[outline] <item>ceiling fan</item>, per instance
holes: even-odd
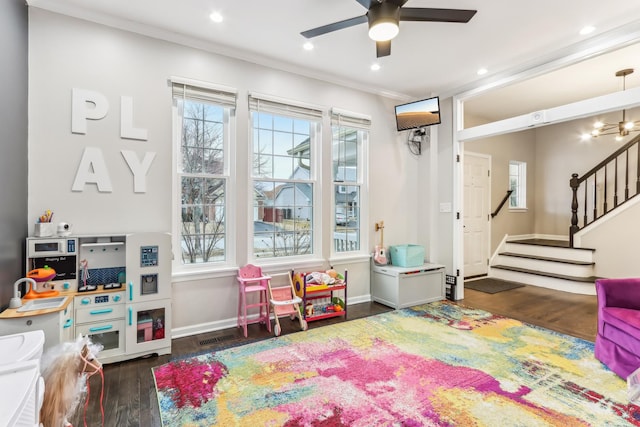
[[[377,57],[389,56],[391,52],[391,41],[399,32],[399,21],[416,21],[441,22],[466,23],[476,14],[477,10],[426,8],[404,8],[403,5],[409,0],[355,0],[369,11],[364,15],[336,22],[305,31],[300,34],[307,38],[311,38],[367,22],[369,26],[369,37],[376,41],[376,47]]]

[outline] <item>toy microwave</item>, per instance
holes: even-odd
[[[28,238],[28,245],[27,250],[29,258],[36,257],[54,256],[63,255],[76,255],[77,247],[77,238]]]

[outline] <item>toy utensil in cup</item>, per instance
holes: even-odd
[[[383,239],[383,235],[384,223],[385,222],[381,221],[375,224],[375,230],[381,232],[380,245],[376,245],[374,251],[374,262],[377,264],[386,265],[388,262],[386,256],[386,252],[384,246]]]

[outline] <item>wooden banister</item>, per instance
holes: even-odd
[[[496,216],[502,208],[510,196],[512,194],[513,190],[507,190],[506,194],[503,199],[499,205],[493,213],[491,213],[491,216],[492,218]]]
[[[615,209],[622,204],[640,193],[640,134],[630,140],[591,169],[581,177],[576,173],[572,173],[569,183],[572,192],[571,211],[571,222],[569,230],[569,239],[570,247],[574,247],[574,234],[579,230],[587,226]],[[582,185],[584,192],[582,228],[580,227],[578,213],[580,207],[578,199],[578,192]],[[624,188],[624,194],[620,195],[618,182],[620,174],[619,163],[623,163],[623,169],[625,183]],[[629,179],[632,168],[635,167],[636,183],[635,193],[630,194]],[[629,153],[630,149],[635,149],[637,153],[635,165],[629,163]],[[592,199],[588,197],[588,185],[593,185]],[[623,162],[618,162],[619,156],[624,156]],[[598,189],[600,189],[603,197],[599,198]],[[612,164],[612,172],[608,166]],[[588,211],[592,211],[590,217]]]

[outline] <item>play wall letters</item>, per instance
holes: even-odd
[[[106,97],[99,92],[81,89],[72,88],[71,129],[74,134],[87,134],[87,120],[102,120],[107,116],[109,109],[109,103]],[[83,192],[86,184],[96,184],[98,192],[112,192],[113,188],[111,182],[107,166],[101,149],[97,147],[85,147],[75,177],[72,187],[72,191]],[[156,152],[146,152],[141,160],[133,150],[120,150],[121,154],[133,176],[135,193],[146,193],[146,176],[155,157]],[[120,103],[121,110],[120,121],[120,138],[142,141],[147,141],[147,130],[133,127],[133,98],[128,96],[121,96]]]

